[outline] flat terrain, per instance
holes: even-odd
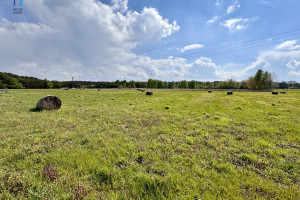
[[[237,92],[227,96],[225,91],[216,91],[209,93],[202,91],[187,91],[153,90],[154,96],[147,96],[143,93],[135,90],[119,90],[114,90],[16,90],[9,90],[9,94],[0,94],[0,199],[172,199],[300,199],[300,91],[287,90],[286,94],[272,95],[271,93]],[[37,112],[33,109],[40,98],[48,94],[58,96],[63,104],[60,110]],[[170,109],[164,109],[168,105]]]

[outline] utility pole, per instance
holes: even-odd
[[[72,88],[74,88],[74,77],[72,75]]]

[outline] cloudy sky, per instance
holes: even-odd
[[[224,80],[231,78],[238,80],[246,79],[255,73],[259,68],[277,74],[279,81],[300,80],[300,0],[167,0],[23,0],[23,14],[13,14],[13,9],[20,6],[17,0],[15,8],[12,0],[0,0],[0,71],[55,80],[70,80],[73,75],[76,80],[112,81],[117,80],[146,80],[150,78],[172,81],[183,80],[197,80],[201,81]]]

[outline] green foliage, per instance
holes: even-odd
[[[22,84],[23,83],[18,82],[18,79],[14,77],[7,73],[4,73],[0,72],[0,82],[1,80],[0,84],[1,88],[16,89],[20,89],[24,88]]]
[[[75,90],[13,90],[4,95],[0,95],[0,145],[1,149],[0,160],[0,199],[154,199],[300,199],[299,186],[299,155],[300,141],[299,134],[300,90],[287,90],[286,94],[274,95],[262,92],[235,92],[233,96],[228,96],[222,90],[211,93],[199,91],[178,91],[154,90],[155,95],[150,98],[143,93],[133,90]],[[61,110],[53,111],[31,112],[38,99],[48,94],[58,96],[63,102]]]
[[[157,80],[149,79],[147,83],[147,87],[150,88],[158,88],[158,82],[160,81]]]
[[[266,71],[264,72],[263,70],[259,69],[256,73],[254,77],[250,77],[247,82],[247,85],[248,89],[255,90],[269,90],[273,89],[273,84],[274,86],[273,80],[274,78],[272,74]]]
[[[179,88],[184,89],[188,88],[188,81],[184,80],[180,81],[178,84]]]
[[[171,84],[171,88],[173,89],[178,88],[178,86],[176,82],[172,81]]]
[[[132,80],[128,82],[125,80],[121,81],[119,80],[110,82],[100,81],[95,82],[93,81],[50,81],[46,79],[42,80],[37,78],[24,76],[18,76],[13,74],[7,73],[0,73],[0,88],[8,87],[11,89],[18,89],[22,88],[31,89],[36,89],[69,88],[105,88],[167,88],[173,89],[178,88],[185,89],[189,88],[190,89],[246,89],[257,90],[257,88],[266,90],[271,89],[274,87],[277,88],[284,89],[288,88],[293,89],[300,89],[300,84],[294,81],[276,83],[272,80],[276,77],[268,72],[264,72],[257,73],[256,79],[259,83],[258,85],[253,77],[251,77],[246,81],[238,82],[234,80],[230,79],[225,81],[203,82],[194,80],[190,81],[183,80],[178,82],[169,82],[160,80],[156,80],[150,79],[146,82],[140,81],[136,81]]]
[[[238,82],[232,79],[228,79],[227,81],[223,81],[218,83],[215,88],[224,89],[240,89],[241,87],[241,83]]]

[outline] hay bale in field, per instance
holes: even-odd
[[[286,92],[284,91],[279,92],[282,94],[286,94]]]
[[[146,95],[153,95],[153,92],[148,91],[147,90]]]
[[[98,91],[101,91],[101,89],[98,89]]]
[[[8,93],[8,89],[7,88],[5,89],[0,90],[0,93]]]
[[[212,90],[208,90],[208,93],[212,93]]]
[[[136,89],[139,91],[141,91],[141,89]]]
[[[276,91],[272,91],[272,94],[277,95],[278,95],[278,92]]]
[[[227,95],[233,95],[233,92],[231,91],[227,91]]]
[[[67,87],[65,87],[61,89],[65,90],[69,90],[68,89]]]
[[[40,99],[37,103],[37,109],[42,110],[55,110],[60,108],[62,103],[60,99],[58,97],[49,95],[47,96],[46,96]]]
[[[140,90],[141,92],[145,92],[145,90]]]

